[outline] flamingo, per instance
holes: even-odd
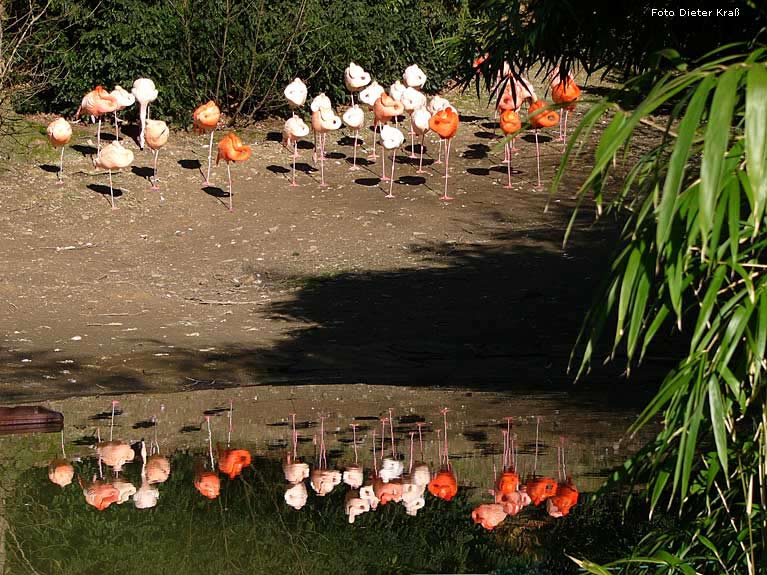
[[[450,102],[446,99],[438,95],[434,95],[426,107],[432,116],[437,113],[451,106]],[[439,144],[438,159],[434,162],[437,164],[441,164],[442,162],[441,158],[442,150],[443,139],[440,137]]]
[[[396,160],[396,151],[402,144],[405,138],[404,134],[398,129],[387,124],[382,127],[380,131],[381,140],[381,144],[384,149],[392,151],[392,158],[391,177],[387,178],[390,182],[389,193],[384,197],[388,198],[392,198],[396,197],[392,193],[394,178],[394,171]]]
[[[283,473],[286,481],[290,484],[299,484],[305,479],[309,477],[310,472],[307,464],[299,460],[297,455],[298,435],[296,429],[295,412],[290,414],[292,422],[291,442],[292,446],[292,455],[289,451],[283,464]]]
[[[230,399],[230,407],[228,415],[229,425],[227,439],[227,447],[224,451],[219,451],[219,470],[223,473],[228,474],[230,481],[241,474],[243,470],[251,464],[251,453],[246,449],[230,449],[231,437],[233,426],[233,403]]]
[[[521,121],[519,115],[513,110],[509,109],[502,112],[500,118],[500,125],[503,132],[506,136],[510,136],[521,130]],[[511,180],[512,167],[511,166],[511,144],[508,140],[504,145],[505,151],[505,159],[507,164],[508,182],[506,186],[503,187],[506,189],[512,189]]]
[[[299,78],[295,78],[284,90],[284,94],[291,108],[299,108],[304,105],[307,97],[307,88],[303,81]]]
[[[292,142],[293,151],[292,155],[293,159],[292,178],[290,186],[296,187],[295,174],[296,158],[298,157],[297,148],[298,139],[307,136],[310,130],[307,124],[301,118],[294,114],[294,115],[287,119],[284,125],[283,132],[283,145],[290,146]]]
[[[60,162],[59,170],[57,173],[57,185],[63,184],[63,160],[64,148],[71,138],[72,134],[72,130],[71,125],[62,116],[48,125],[46,130],[49,143],[54,147],[61,147]]]
[[[481,504],[474,509],[471,514],[472,519],[475,523],[480,524],[487,530],[492,530],[498,525],[504,521],[507,515],[504,510],[502,505],[495,503],[490,504]]]
[[[408,87],[404,92],[400,101],[403,105],[404,111],[408,113],[410,120],[410,129],[409,133],[411,138],[411,151],[410,158],[415,159],[414,144],[414,137],[415,133],[413,125],[413,114],[416,109],[423,108],[427,105],[427,99],[425,95],[413,87]]]
[[[448,409],[444,408],[440,411],[443,416],[444,435],[444,439],[442,447],[440,451],[440,462],[441,466],[440,470],[432,480],[428,483],[428,489],[431,494],[446,501],[450,501],[458,492],[457,479],[449,461],[448,437],[447,418]]]
[[[433,115],[430,120],[430,128],[442,138],[446,140],[445,161],[445,188],[441,200],[446,201],[453,199],[447,195],[449,172],[449,155],[451,142],[458,128],[459,122],[459,116],[452,107],[448,107]]]
[[[210,415],[205,416],[207,425],[208,439],[208,454],[210,462],[210,470],[205,470],[206,463],[204,458],[199,458],[195,461],[194,468],[194,478],[193,483],[198,492],[209,499],[216,499],[220,493],[220,479],[215,469],[215,463],[212,445],[212,434],[210,422]]]
[[[379,126],[386,125],[393,118],[404,112],[404,107],[402,103],[387,94],[384,91],[376,101],[373,109],[376,123],[379,127],[379,136],[382,130]],[[382,181],[388,181],[389,179],[385,172],[385,154],[382,154]]]
[[[95,474],[91,482],[85,482],[81,479],[78,479],[87,503],[100,511],[102,511],[119,500],[119,491],[113,485],[97,480]]]
[[[131,165],[135,156],[132,151],[123,147],[119,142],[114,141],[104,148],[94,161],[94,165],[98,168],[108,170],[109,174],[110,194],[112,209],[117,209],[114,203],[114,198],[112,178],[112,170],[125,168]]]
[[[134,104],[135,102],[135,96],[117,84],[111,93],[110,93],[117,106],[114,112],[114,116],[116,140],[119,140],[118,112]]]
[[[212,152],[212,148],[214,133],[220,118],[221,113],[219,107],[211,100],[206,103],[199,106],[193,111],[193,122],[195,130],[200,134],[210,132],[208,160],[208,167],[205,180],[202,185],[205,186],[210,186],[210,176]]]
[[[168,127],[164,121],[148,119],[146,123],[146,131],[145,138],[147,146],[154,152],[153,177],[151,180],[152,184],[151,190],[158,190],[157,181],[157,162],[159,154],[159,150],[167,143],[169,136],[169,131]]]
[[[80,106],[77,111],[75,117],[78,118],[83,114],[89,115],[93,118],[98,118],[97,141],[97,156],[100,152],[100,138],[101,118],[103,114],[110,113],[117,109],[117,104],[112,95],[101,86],[97,86],[94,90],[86,94],[82,101]]]
[[[567,123],[569,112],[575,110],[575,103],[580,97],[581,91],[575,82],[574,77],[569,72],[564,80],[560,79],[559,68],[555,68],[551,75],[551,79],[552,99],[554,103],[564,105],[565,112],[564,117],[564,131],[562,128],[562,118],[560,114],[560,133],[558,141],[566,142]]]
[[[350,62],[349,66],[345,69],[344,80],[347,89],[351,95],[351,105],[354,106],[353,94],[361,90],[371,82],[370,74],[365,71],[362,67],[352,62]]]
[[[425,85],[427,77],[417,64],[413,64],[407,68],[403,74],[403,81],[406,87],[409,87],[419,89]]]
[[[359,131],[364,125],[364,121],[365,119],[363,110],[356,104],[354,104],[343,113],[342,120],[345,125],[354,130],[353,162],[353,166],[349,169],[353,171],[360,169],[356,165],[357,147],[357,143]]]
[[[375,103],[381,96],[385,92],[384,88],[374,81],[359,93],[359,100],[364,104],[372,111],[374,110]],[[378,127],[378,123],[376,119],[374,119],[373,129],[374,133],[373,144],[373,153],[367,158],[374,161],[378,157],[375,152],[376,140],[376,131]]]
[[[559,121],[559,114],[547,108],[547,104],[542,100],[537,100],[528,107],[528,117],[530,122],[534,129],[536,145],[536,154],[538,181],[536,189],[540,190],[543,188],[540,176],[540,159],[538,135],[538,129],[552,127]]]
[[[565,453],[564,438],[560,436],[560,444],[558,447],[558,467],[559,481],[555,494],[547,500],[547,511],[550,516],[555,517],[562,517],[569,514],[571,507],[577,504],[579,494],[577,489],[570,478],[567,474],[565,462]]]
[[[230,167],[230,162],[235,161],[245,161],[251,156],[251,149],[248,145],[243,145],[240,139],[234,132],[228,134],[218,143],[218,154],[216,160],[217,167],[220,160],[223,158],[227,165],[229,201],[229,211],[233,211],[232,196],[233,194]]]
[[[344,506],[344,510],[350,524],[353,524],[357,516],[370,511],[371,507],[369,500],[361,497],[359,492],[355,491],[350,491],[345,495]]]
[[[356,432],[357,424],[352,423],[351,425],[353,433],[353,446],[355,458],[354,463],[347,466],[343,473],[342,478],[343,482],[354,489],[358,488],[362,485],[364,478],[363,470],[359,463],[358,458],[357,439]]]
[[[340,485],[342,477],[340,471],[327,468],[326,451],[324,435],[324,421],[325,417],[321,415],[320,420],[321,424],[320,439],[319,464],[311,471],[310,480],[310,484],[317,495],[323,497],[330,493],[336,485]]]
[[[420,148],[419,168],[416,173],[421,174],[426,173],[422,168],[424,148],[424,138],[426,133],[430,130],[429,123],[431,116],[431,114],[425,106],[421,108],[417,109],[411,114],[411,124],[415,134],[421,137]]]
[[[332,108],[332,104],[329,98],[323,93],[321,93],[313,99],[310,105],[310,109],[312,114],[312,122],[314,128],[314,113],[319,111],[322,109],[328,109]],[[322,155],[324,155],[324,140],[321,140],[318,146],[318,140],[317,138],[318,134],[315,130],[314,137],[314,152],[313,159],[316,163],[317,157],[317,150],[322,149]]]
[[[135,98],[139,102],[140,110],[141,131],[139,137],[139,145],[141,150],[144,150],[145,139],[144,135],[149,104],[156,100],[158,96],[158,92],[153,81],[147,78],[139,78],[134,83],[131,91]]]
[[[288,484],[284,496],[285,502],[291,507],[297,510],[303,509],[308,499],[308,495],[306,487],[303,481],[295,484]]]
[[[320,145],[319,154],[321,169],[321,180],[320,187],[326,187],[327,185],[324,180],[325,139],[328,132],[340,129],[342,121],[329,106],[327,107],[321,107],[312,112],[312,125],[315,135],[315,141],[319,138]]]
[[[51,482],[60,486],[63,488],[71,483],[74,476],[74,468],[68,460],[66,456],[64,444],[64,432],[62,428],[61,432],[60,443],[62,458],[57,458],[51,461],[48,470],[48,477]]]

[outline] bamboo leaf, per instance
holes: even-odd
[[[658,222],[656,233],[656,240],[659,252],[666,242],[669,235],[676,199],[679,193],[691,150],[692,140],[699,126],[702,113],[709,94],[715,82],[715,77],[711,75],[705,78],[696,89],[691,99],[677,132],[677,139],[668,163],[668,170],[664,183],[660,205],[657,211]]]
[[[754,203],[752,216],[755,235],[758,231],[767,200],[767,70],[762,63],[752,64],[748,72],[746,86],[745,139],[746,170],[753,193]]]
[[[641,261],[641,250],[636,246],[631,252],[623,277],[618,305],[618,313],[615,337],[614,348],[617,346],[624,333],[624,324],[628,309],[634,295],[634,289],[637,274]]]
[[[736,89],[741,73],[739,68],[729,68],[719,78],[710,109],[709,120],[705,135],[701,169],[700,204],[700,217],[699,224],[702,237],[705,255],[707,239],[713,223],[714,209],[719,191],[723,172],[725,153],[730,136],[731,124],[737,93]]]
[[[714,375],[709,377],[708,386],[708,395],[711,418],[718,457],[726,478],[728,474],[727,435],[725,424],[726,414],[719,386],[719,382]]]
[[[694,331],[690,349],[691,353],[696,348],[698,343],[706,330],[706,326],[713,310],[721,284],[725,276],[726,270],[725,266],[719,266],[716,270],[707,290],[703,300],[700,305],[701,307],[698,314],[698,319]]]

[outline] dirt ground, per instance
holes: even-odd
[[[366,163],[372,133],[365,129],[361,171],[349,171],[353,141],[344,132],[329,135],[324,175],[330,186],[321,189],[309,141],[301,144],[296,188],[289,186],[291,156],[280,143],[281,120],[274,119],[240,134],[254,152],[247,162],[230,166],[234,182],[234,212],[229,212],[225,166],[213,167],[210,187],[200,187],[207,162],[207,137],[176,131],[159,156],[160,191],[150,190],[152,156],[129,138],[126,143],[136,154],[132,168],[114,176],[117,210],[110,209],[107,173],[92,168],[96,126],[79,125],[65,154],[64,185],[56,186],[57,155],[42,137],[28,159],[0,182],[0,399],[5,402],[108,392],[191,389],[240,384],[364,383],[520,388],[570,385],[565,370],[571,348],[616,234],[608,228],[588,229],[594,215],[587,209],[571,244],[561,249],[563,233],[574,204],[571,197],[589,162],[575,164],[547,214],[543,212],[549,192],[536,190],[535,144],[531,133],[523,138],[513,159],[513,190],[505,189],[506,170],[488,107],[476,100],[464,97],[457,104],[463,120],[451,149],[449,189],[454,201],[440,201],[445,164],[436,164],[437,139],[427,136],[425,162],[428,173],[420,177],[404,148],[398,152],[393,199],[385,198],[386,184],[379,181],[381,162]],[[563,152],[553,130],[541,139],[541,174],[549,185]]]

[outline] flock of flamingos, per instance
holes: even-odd
[[[295,414],[290,414],[292,425],[291,437],[282,465],[285,482],[284,500],[287,505],[297,510],[303,509],[308,500],[307,478],[316,496],[325,497],[343,482],[348,488],[344,500],[344,507],[349,523],[354,523],[356,517],[390,503],[402,503],[408,515],[415,516],[426,504],[426,491],[436,498],[449,501],[458,494],[459,484],[449,457],[447,409],[441,409],[443,429],[436,429],[439,468],[435,471],[425,462],[422,423],[409,432],[409,458],[398,456],[391,408],[387,417],[381,417],[380,438],[374,429],[371,433],[372,467],[367,478],[358,451],[357,424],[352,424],[354,461],[340,469],[328,467],[325,440],[325,418],[320,416],[319,437],[315,436],[315,459],[312,467],[299,457]],[[95,446],[100,474],[89,481],[78,478],[86,502],[102,512],[112,504],[123,504],[132,498],[136,509],[156,507],[160,494],[158,486],[168,480],[171,472],[171,461],[161,454],[157,438],[157,417],[153,417],[155,433],[148,452],[145,440],[133,446],[127,442],[113,439],[114,418],[117,401],[113,401],[109,441],[99,441]],[[545,502],[546,510],[551,517],[564,517],[578,501],[578,490],[566,473],[563,439],[557,451],[558,479],[537,475],[539,417],[536,426],[535,463],[532,474],[523,482],[517,470],[517,452],[511,417],[506,417],[506,426],[502,429],[503,449],[501,474],[494,473],[493,503],[481,503],[470,512],[473,521],[490,531],[511,515],[515,515],[531,504],[537,506]],[[214,454],[210,417],[206,415],[208,452],[195,460],[193,485],[200,495],[210,499],[219,498],[222,486],[221,474],[234,482],[251,464],[251,453],[247,449],[231,447],[233,404],[229,402],[227,447],[218,446]],[[62,430],[61,448],[63,457],[54,459],[47,468],[50,481],[64,488],[73,482],[76,470],[66,456]],[[127,463],[133,462],[137,454],[141,460],[141,487],[137,487],[120,475]],[[112,469],[112,475],[104,479],[103,464]],[[417,442],[420,456],[415,458]]]
[[[321,187],[326,186],[324,175],[325,143],[328,133],[340,129],[343,123],[354,132],[353,170],[357,169],[357,150],[359,131],[365,126],[365,112],[353,98],[358,93],[358,101],[374,114],[373,152],[368,158],[376,161],[376,137],[380,138],[382,167],[380,181],[389,182],[388,198],[392,198],[396,152],[405,143],[405,134],[398,128],[399,118],[406,114],[409,118],[411,158],[415,158],[415,136],[421,137],[419,173],[423,173],[423,137],[431,130],[440,137],[437,165],[442,163],[442,150],[444,142],[445,185],[442,200],[452,199],[448,194],[450,144],[460,124],[459,114],[446,98],[435,96],[428,100],[422,90],[427,77],[417,65],[408,66],[400,80],[392,84],[388,93],[361,67],[352,62],[345,70],[345,84],[351,95],[351,104],[339,119],[328,97],[321,93],[311,101],[311,128],[314,133],[314,162],[320,164]],[[135,155],[119,141],[118,112],[139,102],[141,129],[138,142],[141,151],[147,145],[154,153],[153,191],[157,189],[157,159],[160,149],[167,143],[170,132],[165,122],[148,118],[149,105],[157,99],[158,91],[152,79],[140,78],[134,82],[131,93],[117,85],[111,93],[99,85],[85,96],[76,115],[98,119],[97,148],[94,165],[109,172],[111,206],[115,210],[112,171],[130,167]],[[527,102],[527,119],[535,134],[539,190],[541,187],[538,130],[560,124],[560,141],[564,141],[567,129],[567,115],[581,95],[572,75],[562,79],[557,69],[550,76],[552,100],[565,110],[564,130],[560,115],[537,97],[530,83],[506,70],[499,79],[503,86],[498,106],[500,126],[507,139],[505,154],[508,176],[507,190],[511,188],[511,153],[514,149],[514,135],[522,131],[521,107]],[[283,143],[294,154],[291,186],[295,186],[295,161],[298,156],[298,140],[309,135],[310,128],[296,112],[305,106],[308,87],[297,77],[283,92],[294,114],[284,123]],[[230,162],[246,161],[252,152],[233,131],[219,141],[216,165],[223,159],[227,164],[229,207],[232,211],[232,185]],[[214,133],[220,121],[221,111],[214,101],[208,101],[193,112],[194,130],[210,134],[207,174],[203,186],[209,185]],[[55,147],[62,147],[57,183],[62,184],[64,147],[72,137],[72,127],[66,119],[58,118],[47,127],[48,140]],[[100,136],[102,117],[114,113],[116,139],[102,148]],[[387,176],[385,158],[386,151],[391,152],[391,170]],[[474,66],[480,68],[487,56],[476,59]]]

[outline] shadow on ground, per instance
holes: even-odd
[[[0,349],[0,382],[31,382],[27,385],[0,385],[0,397],[7,402],[35,396],[35,381],[49,379],[44,385],[60,396],[97,393],[149,391],[160,388],[193,389],[260,384],[286,385],[344,383],[461,387],[466,389],[542,392],[572,389],[572,376],[566,374],[570,353],[585,314],[597,290],[616,232],[605,228],[579,232],[564,251],[559,248],[564,223],[539,228],[508,231],[505,214],[493,214],[500,230],[491,241],[452,243],[412,243],[408,249],[423,261],[421,268],[345,273],[331,276],[291,278],[297,288],[291,297],[252,310],[264,320],[286,323],[286,335],[271,347],[255,348],[234,343],[211,351],[176,347],[168,357],[156,358],[154,346],[168,342],[138,341],[141,351],[126,364],[116,361],[99,367],[98,358],[79,358],[70,365],[63,365],[57,353],[23,354]],[[598,367],[579,389],[595,389],[604,401],[630,402],[631,390],[642,390],[642,397],[655,386],[637,385],[647,381],[656,383],[671,364],[671,359],[652,362],[634,375],[632,386],[624,382],[617,367]]]

